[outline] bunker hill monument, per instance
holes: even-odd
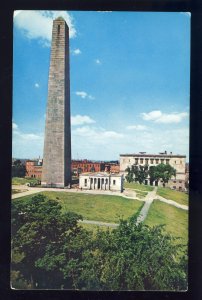
[[[71,138],[70,115],[70,90],[69,67],[69,30],[65,21],[61,16],[53,21],[52,36],[51,53],[48,86],[48,95],[46,115],[45,135],[44,144],[42,179],[41,184],[45,187],[56,187],[63,188],[71,184]]]

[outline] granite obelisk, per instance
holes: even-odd
[[[69,30],[65,21],[61,16],[53,21],[51,51],[48,86],[48,95],[46,115],[45,135],[44,144],[43,164],[41,185],[45,187],[54,187],[63,188],[71,185],[71,138],[70,115],[70,101],[69,50]]]

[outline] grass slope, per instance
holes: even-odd
[[[187,244],[188,240],[188,212],[184,210],[175,207],[159,201],[160,200],[154,200],[154,201],[151,206],[147,217],[144,223],[145,224],[151,226],[159,225],[161,224],[165,224],[165,227],[166,231],[173,235],[173,236],[182,238],[183,239],[179,242],[182,242]]]
[[[119,196],[103,195],[98,195],[78,193],[58,192],[46,191],[48,192],[41,192],[41,194],[46,195],[50,199],[59,201],[62,206],[63,211],[72,211],[82,215],[84,219],[97,221],[117,223],[120,218],[126,219],[130,217],[136,213],[142,207],[144,203],[137,200],[127,199],[123,198]],[[26,200],[34,195],[30,195],[18,199]]]
[[[149,192],[147,191],[153,191],[154,187],[147,185],[143,185],[145,184],[140,185],[139,183],[134,182],[128,183],[130,182],[124,182],[124,186],[125,188],[129,188],[137,190]]]
[[[166,188],[158,187],[157,191],[157,195],[159,195],[167,199],[169,199],[175,201],[180,204],[187,205],[188,205],[188,194],[187,194],[183,192],[172,190],[168,188]]]
[[[27,183],[38,183],[38,179],[34,178],[27,178],[13,177],[12,180],[12,185],[23,185]]]

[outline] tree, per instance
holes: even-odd
[[[61,283],[63,279],[63,275],[59,268],[55,270],[54,274],[50,274],[49,270],[45,271],[40,269],[38,266],[38,261],[47,256],[48,251],[52,251],[52,258],[48,265],[54,265],[54,261],[58,258],[56,250],[60,248],[66,240],[70,239],[79,233],[80,230],[77,221],[83,217],[72,212],[62,213],[61,210],[61,205],[56,201],[48,199],[44,196],[40,194],[29,199],[23,203],[19,200],[12,203],[12,252],[21,256],[21,261],[14,260],[12,265],[14,270],[20,270],[24,277],[29,284],[30,282],[35,289],[37,284],[39,288],[46,287],[51,283],[55,286],[60,288]],[[60,255],[60,259],[62,259],[62,255]]]
[[[131,169],[129,166],[125,171],[129,173],[126,175],[126,180],[129,182],[137,181],[141,184],[143,183],[148,176],[148,172],[149,170],[148,165],[143,166],[139,165],[139,166],[134,164],[134,165],[131,166]]]
[[[126,178],[127,182],[129,182],[129,183],[134,181],[134,174],[132,166],[131,168],[129,167],[127,167],[125,171],[128,172],[128,173],[125,178]]]
[[[26,174],[26,168],[24,164],[21,164],[23,163],[19,160],[15,160],[17,161],[14,161],[12,168],[12,177],[24,177]]]
[[[169,180],[170,180],[172,176],[176,176],[176,171],[173,167],[168,164],[164,165],[166,164],[160,164],[156,166],[155,165],[154,174],[154,178],[155,176],[156,180],[160,180],[160,178],[163,182],[163,186],[165,186],[166,182],[167,184]]]
[[[61,205],[57,202],[49,199],[40,194],[26,200],[15,200],[12,204],[12,238],[13,260],[12,264],[13,276],[13,287],[36,288],[96,290],[185,290],[187,286],[187,251],[185,246],[176,242],[176,238],[166,234],[163,226],[149,227],[141,224],[137,225],[134,215],[130,220],[121,220],[117,228],[105,231],[99,230],[92,232],[81,227],[78,222],[82,217],[72,212],[63,213]]]
[[[150,180],[150,184],[153,185],[153,182],[157,180],[156,173],[155,169],[156,171],[156,166],[150,166],[148,173],[149,175]]]

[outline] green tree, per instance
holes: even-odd
[[[129,181],[129,183],[134,181],[134,177],[133,166],[130,168],[131,167],[127,167],[125,171],[128,172],[126,176],[125,177],[127,181],[128,183]]]
[[[12,235],[13,261],[12,265],[14,282],[17,287],[21,286],[29,288],[57,288],[89,290],[185,290],[187,286],[187,258],[186,247],[180,243],[176,243],[176,239],[165,233],[163,225],[151,228],[142,224],[136,225],[136,217],[133,216],[130,220],[126,221],[121,220],[118,228],[111,230],[92,232],[84,229],[77,223],[82,217],[72,212],[62,213],[60,204],[39,194],[25,201],[15,200],[12,205]]]
[[[63,274],[59,268],[53,273],[50,274],[49,270],[46,272],[42,272],[37,263],[39,261],[47,255],[48,251],[52,251],[52,259],[49,263],[54,265],[54,260],[58,258],[55,248],[59,249],[67,239],[67,237],[75,237],[80,231],[77,221],[83,217],[72,212],[61,214],[61,205],[56,201],[48,199],[44,196],[39,194],[39,195],[33,197],[24,202],[17,201],[13,201],[12,206],[12,249],[13,253],[18,253],[21,257],[20,262],[15,260],[13,262],[13,268],[14,270],[18,269],[23,275],[27,281],[31,283],[33,287],[46,287],[53,282],[53,286],[60,287],[63,278]],[[62,259],[61,254],[59,259]]]
[[[156,171],[156,166],[150,166],[148,173],[149,175],[150,180],[150,184],[153,185],[153,182],[157,180],[158,178],[156,177],[156,173],[155,169]]]
[[[160,164],[156,166],[155,165],[154,174],[154,178],[155,176],[156,180],[160,180],[160,178],[163,182],[163,186],[165,186],[166,182],[167,184],[169,180],[170,180],[172,176],[176,176],[176,171],[173,167],[168,164],[164,165],[166,164]]]
[[[23,163],[19,160],[15,160],[17,161],[14,161],[12,168],[12,177],[24,177],[26,174],[26,168],[24,164],[21,164]]]
[[[148,165],[143,165],[145,166],[139,165],[139,166],[134,164],[126,169],[126,173],[127,171],[128,173],[126,176],[126,180],[129,182],[137,181],[141,184],[143,183],[148,176],[148,174],[149,170]]]

